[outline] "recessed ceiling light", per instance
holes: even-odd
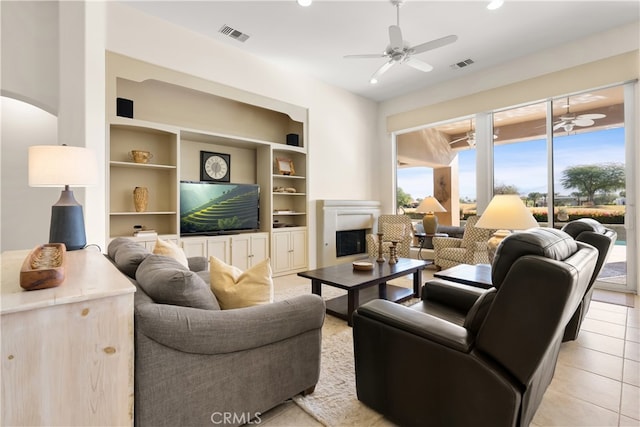
[[[312,4],[312,0],[297,0],[298,5],[305,7],[310,6]]]
[[[495,10],[499,8],[503,5],[504,1],[505,0],[493,0],[487,5],[487,9],[491,10]]]

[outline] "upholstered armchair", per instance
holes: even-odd
[[[353,314],[353,331],[357,398],[396,424],[404,426],[529,426],[553,377],[565,326],[580,303],[593,273],[597,260],[597,250],[559,230],[548,228],[536,228],[508,235],[499,246],[492,268],[492,289],[482,289],[437,279],[425,283],[420,302],[409,307],[377,299],[360,306]]]
[[[605,227],[596,220],[589,218],[583,218],[567,223],[561,230],[572,236],[575,240],[587,243],[595,247],[599,251],[596,267],[592,276],[589,284],[581,302],[565,329],[563,341],[568,341],[577,339],[581,324],[588,311],[593,291],[593,286],[613,247],[617,238],[617,233],[613,230]]]
[[[487,242],[495,230],[485,229],[474,227],[480,217],[476,216],[470,216],[467,220],[464,233],[462,238],[446,237],[434,237],[432,241],[434,249],[434,264],[441,269],[445,269],[453,267],[460,264],[488,264],[489,260],[487,248]]]
[[[397,245],[397,255],[400,257],[410,258],[410,249],[413,236],[413,225],[410,217],[403,215],[380,215],[378,219],[378,232],[383,233],[383,255],[389,256],[390,240],[400,241]],[[367,234],[367,252],[370,257],[378,258],[378,236],[375,234]]]

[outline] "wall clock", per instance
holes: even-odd
[[[203,181],[230,182],[230,155],[228,154],[200,151],[200,180]]]

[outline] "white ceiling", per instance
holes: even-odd
[[[369,78],[386,59],[343,59],[344,54],[382,53],[388,44],[388,26],[396,24],[396,9],[388,0],[364,1],[315,0],[311,7],[299,7],[294,0],[268,1],[163,1],[123,2],[140,10],[290,69],[294,69],[373,100],[380,101],[476,72],[546,48],[563,44],[638,20],[640,16],[640,1],[532,1],[506,0],[502,8],[492,11],[486,9],[487,1],[434,1],[408,0],[400,7],[400,25],[404,37],[412,46],[452,34],[458,35],[458,41],[453,44],[420,54],[417,58],[434,66],[434,71],[424,73],[404,65],[395,66],[382,77],[377,85],[369,85]],[[243,43],[217,32],[224,24],[251,36]],[[476,63],[463,69],[453,70],[450,65],[471,58]]]

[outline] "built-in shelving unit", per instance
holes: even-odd
[[[214,255],[243,260],[239,266],[245,268],[258,259],[269,255],[276,274],[283,274],[304,270],[307,266],[307,204],[306,109],[279,102],[206,81],[114,54],[107,53],[107,63],[108,205],[108,238],[133,235],[134,224],[155,230],[164,237],[181,243],[189,255]],[[250,239],[228,239],[223,236],[180,238],[179,216],[180,204],[179,184],[181,180],[196,181],[200,179],[200,151],[225,153],[231,157],[231,183],[258,183],[260,187],[260,227]],[[135,212],[132,190],[141,186],[149,188],[149,202],[146,212]],[[118,117],[115,110],[116,96],[134,100],[134,118]],[[149,151],[153,156],[148,163],[134,163],[131,150]],[[296,171],[288,176],[279,172],[278,159],[290,159]],[[288,133],[299,134],[300,146],[286,145]],[[266,242],[267,254],[262,248]]]

